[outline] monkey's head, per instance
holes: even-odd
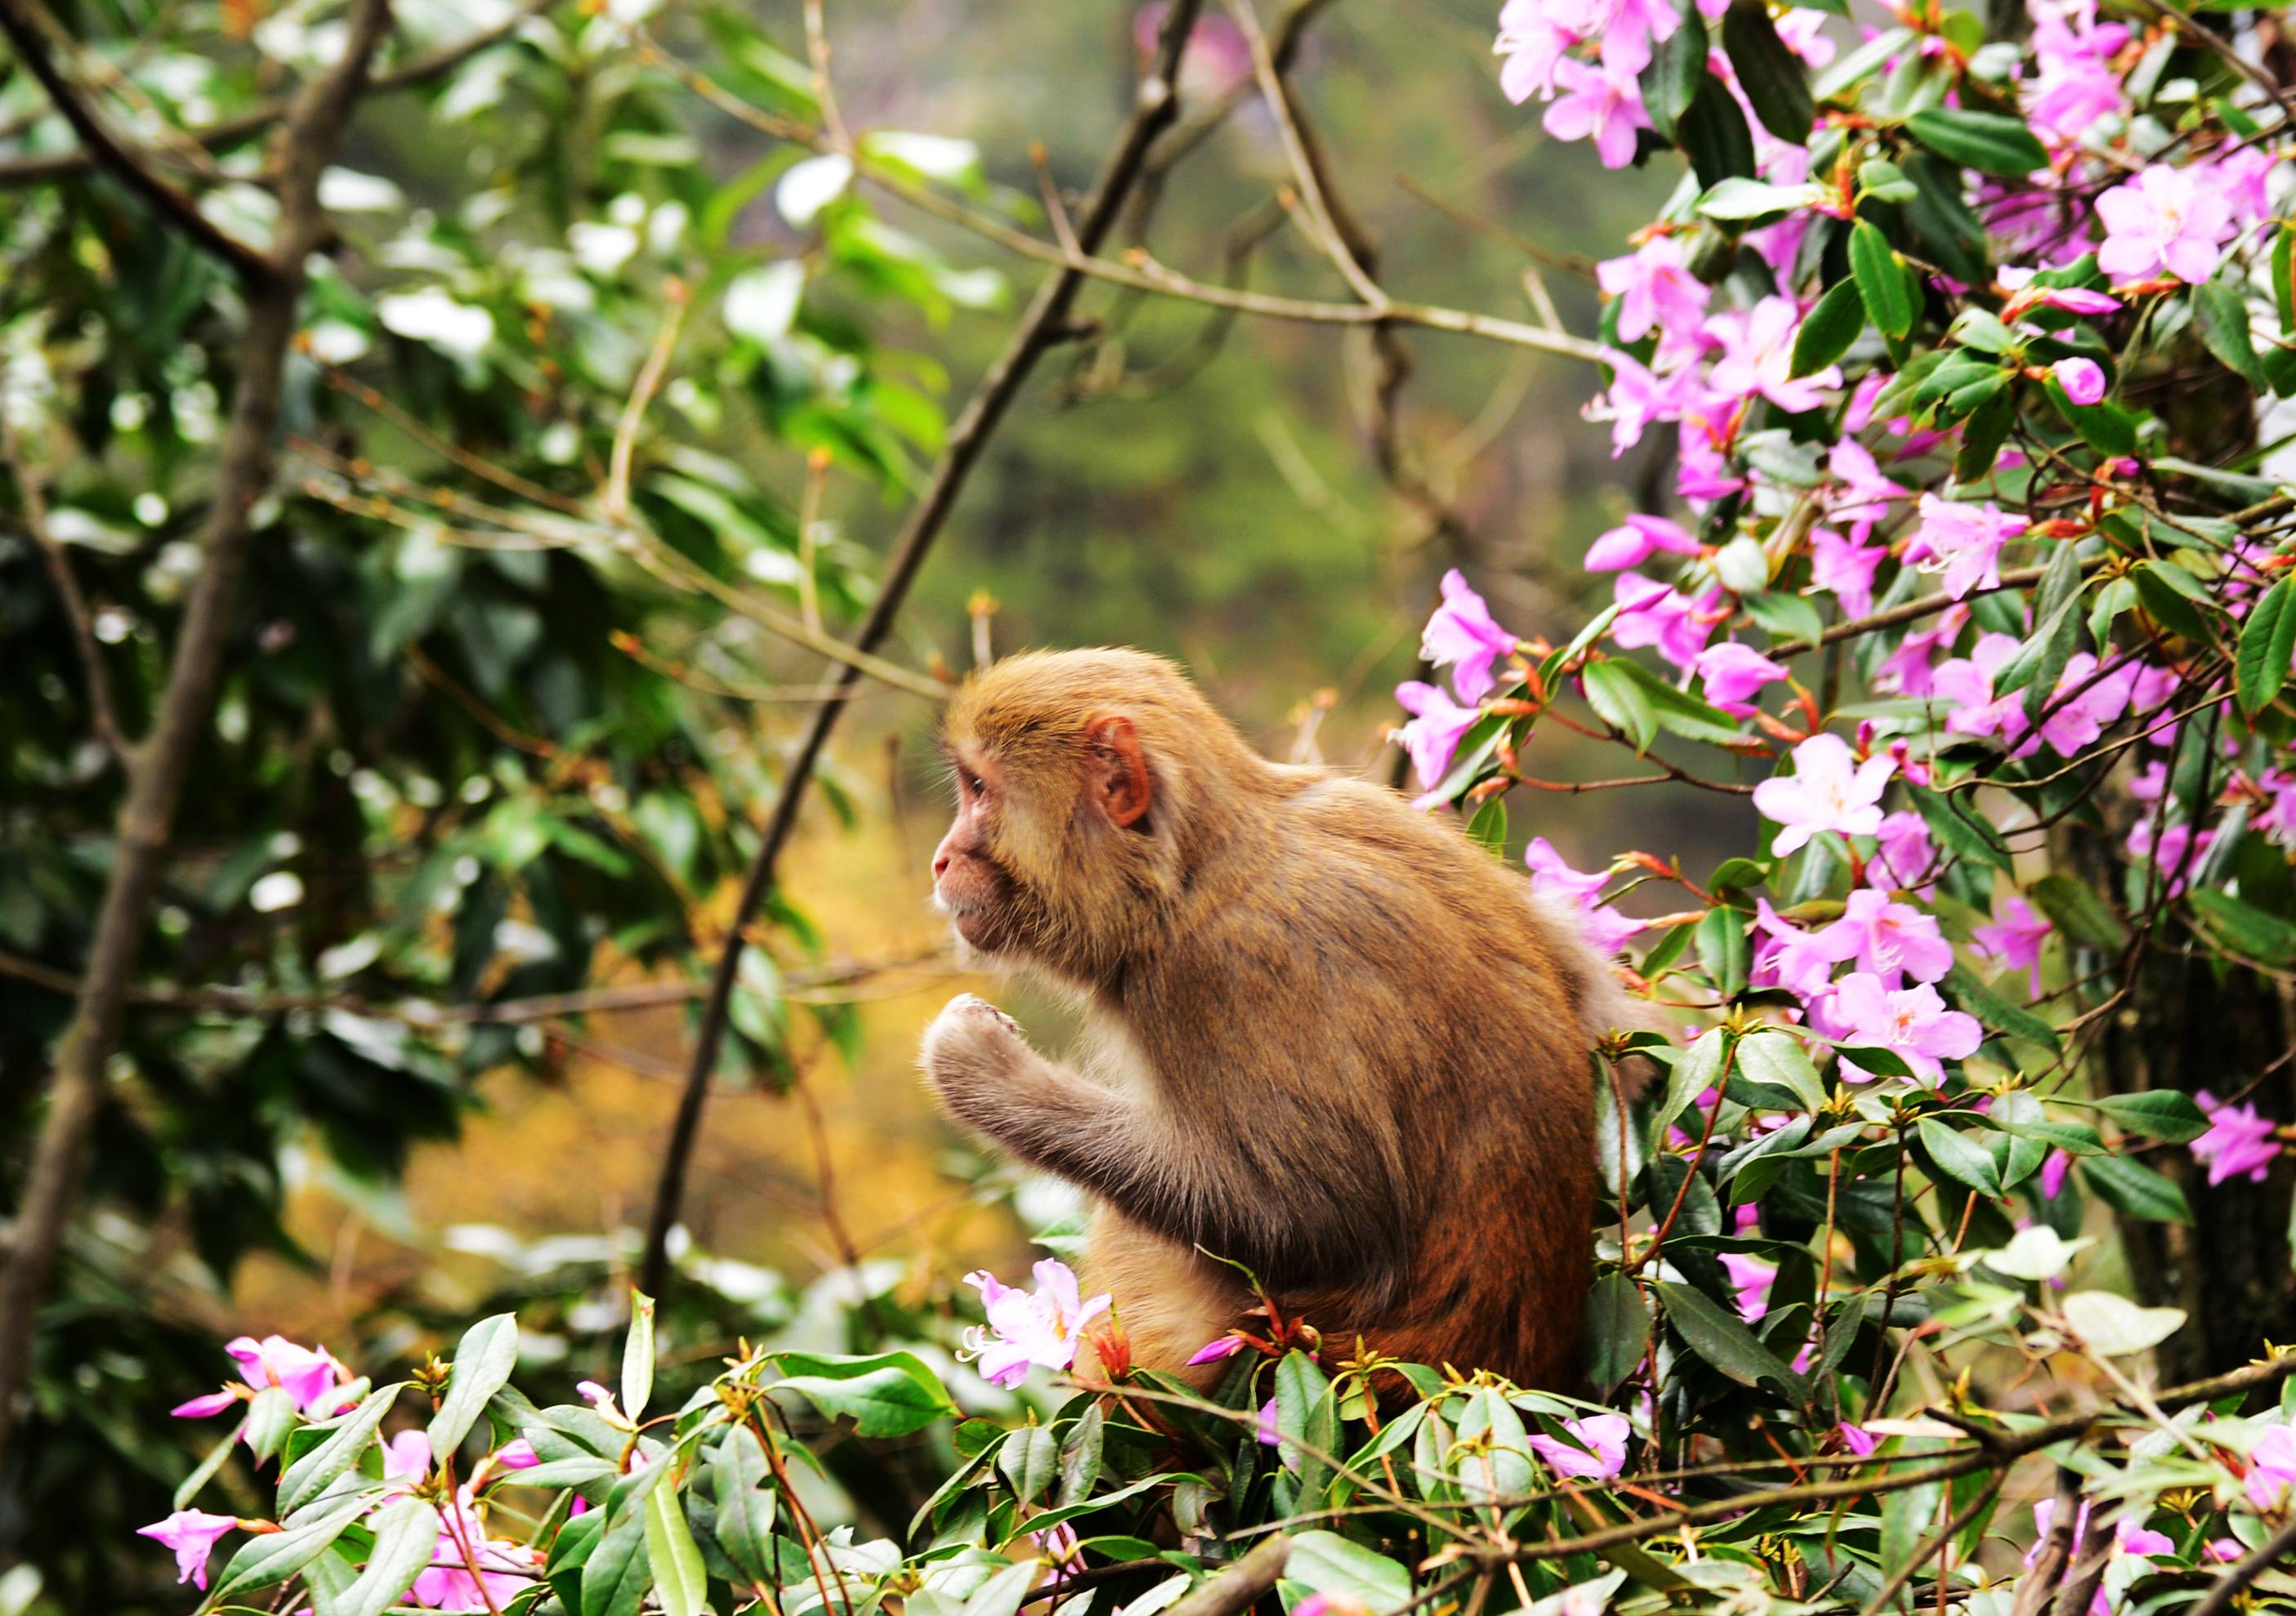
[[[955,818],[933,857],[935,899],[964,942],[994,960],[1035,965],[1086,985],[1103,980],[1147,935],[1209,830],[1209,801],[1244,794],[1210,791],[1216,775],[1247,783],[1263,765],[1172,663],[1135,650],[1093,650],[1015,655],[972,675],[949,704],[941,739],[956,789]]]

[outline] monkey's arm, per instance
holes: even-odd
[[[1406,1231],[1398,1219],[1367,1215],[1363,1177],[1340,1161],[1260,1161],[1242,1131],[1200,1126],[1184,1129],[1152,1106],[1087,1081],[1033,1051],[1013,1020],[974,996],[964,995],[947,1006],[925,1034],[922,1063],[949,1112],[1022,1160],[1097,1194],[1131,1218],[1176,1241],[1243,1262],[1272,1287],[1285,1288],[1348,1278],[1359,1283],[1400,1259]]]

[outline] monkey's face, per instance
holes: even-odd
[[[1024,890],[996,851],[998,834],[1008,809],[1006,773],[996,759],[967,751],[951,754],[957,800],[954,821],[936,850],[932,865],[935,903],[966,943],[989,955],[1012,950],[1024,931],[1021,912],[1026,906]]]

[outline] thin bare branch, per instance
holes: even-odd
[[[72,570],[65,546],[55,536],[48,520],[48,507],[41,477],[25,460],[17,430],[7,414],[4,398],[0,398],[0,453],[18,487],[25,528],[41,554],[58,591],[86,685],[91,724],[98,738],[115,760],[125,761],[131,749],[119,721],[110,675],[94,633],[91,611]]]

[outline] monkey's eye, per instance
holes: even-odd
[[[969,770],[961,770],[959,777],[964,792],[969,796],[979,796],[985,792],[985,783],[978,775]]]

